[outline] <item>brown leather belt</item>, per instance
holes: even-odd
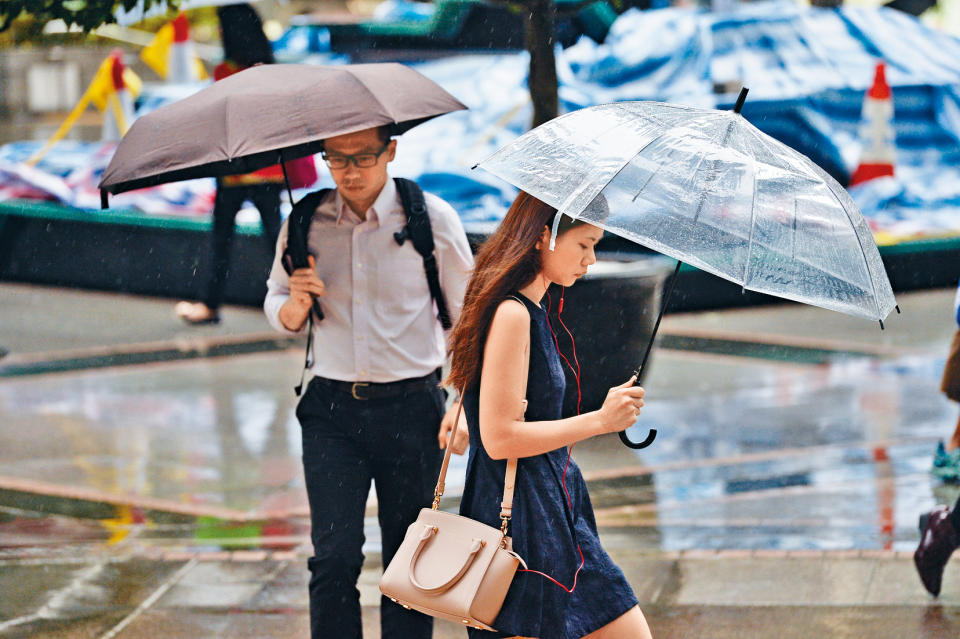
[[[425,376],[383,383],[371,382],[351,382],[319,377],[314,377],[314,381],[333,390],[350,395],[356,400],[372,400],[389,398],[426,390],[433,388],[437,388],[440,380],[441,368]]]

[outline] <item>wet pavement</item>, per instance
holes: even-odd
[[[952,332],[952,289],[898,294],[902,315],[890,317],[883,332],[876,324],[809,307],[787,305],[667,316],[646,382],[647,404],[634,439],[653,426],[660,433],[652,448],[631,452],[613,436],[582,442],[572,452],[589,481],[603,540],[634,586],[657,637],[956,637],[960,632],[960,560],[948,567],[939,603],[925,594],[912,568],[918,514],[936,503],[953,503],[960,487],[938,484],[928,473],[934,444],[952,431],[959,410],[938,392],[939,377]],[[293,391],[302,361],[302,342],[272,333],[258,309],[227,307],[222,324],[190,329],[174,318],[172,300],[0,283],[0,375],[0,637],[307,637],[308,527]],[[380,567],[375,498],[370,497],[360,590],[367,638],[378,636],[376,583]],[[443,508],[456,508],[464,458],[456,458]],[[462,628],[439,623],[436,637],[465,637]]]

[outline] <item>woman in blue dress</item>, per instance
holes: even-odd
[[[603,233],[600,228],[563,216],[557,221],[557,211],[526,193],[520,193],[497,230],[480,249],[459,320],[451,336],[451,373],[448,382],[463,392],[463,406],[472,442],[460,514],[499,527],[506,459],[518,458],[510,531],[514,551],[524,559],[529,570],[518,570],[495,623],[496,635],[480,630],[469,630],[471,637],[535,637],[539,639],[610,638],[651,638],[649,629],[627,579],[601,547],[586,484],[576,464],[569,460],[567,447],[596,435],[621,431],[633,425],[643,405],[643,388],[633,386],[634,378],[610,390],[600,410],[561,419],[565,380],[553,335],[541,302],[551,283],[570,287],[595,262],[594,247]]]

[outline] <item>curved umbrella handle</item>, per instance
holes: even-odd
[[[624,445],[632,449],[642,449],[651,445],[655,439],[658,433],[657,429],[650,429],[646,438],[641,442],[635,442],[629,439],[625,431],[619,432],[619,436]]]
[[[661,307],[660,312],[657,318],[642,362],[635,374],[637,378],[636,386],[638,385],[645,367],[663,315],[672,294],[682,262],[678,261],[671,279],[669,288]],[[654,441],[658,433],[657,429],[650,429],[645,439],[640,442],[634,442],[622,431],[618,433],[623,444],[629,448],[637,450],[650,446]],[[733,111],[739,114],[747,96],[748,89],[744,87],[740,92]]]
[[[639,386],[646,365],[665,310],[671,297],[682,263],[681,261],[677,261],[668,289],[663,301],[657,318],[654,325],[641,365],[634,373],[636,378],[634,385]],[[658,431],[651,428],[646,438],[641,442],[632,442],[624,431],[619,432],[619,436],[624,445],[632,449],[642,449],[651,445],[654,441]]]

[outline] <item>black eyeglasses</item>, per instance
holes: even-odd
[[[378,151],[374,153],[369,152],[352,155],[336,154],[330,155],[323,151],[321,155],[327,166],[333,169],[346,169],[352,161],[358,168],[368,168],[376,165],[380,156],[389,148],[389,141]]]

